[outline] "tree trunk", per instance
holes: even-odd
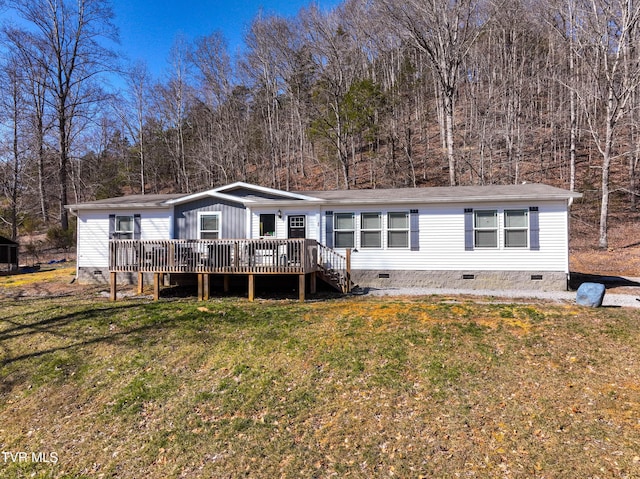
[[[450,186],[456,186],[456,162],[454,154],[454,103],[453,92],[447,92],[444,96],[445,127],[446,129],[446,144]]]
[[[602,197],[601,202],[600,216],[599,237],[599,247],[603,249],[608,248],[608,221],[609,199],[610,189],[609,180],[612,148],[613,144],[613,134],[614,130],[612,122],[613,114],[613,91],[609,90],[609,98],[607,106],[607,120],[605,143],[603,154],[601,188],[601,193]]]
[[[49,217],[45,192],[45,156],[43,134],[42,118],[39,117],[37,135],[37,160],[38,182],[38,191],[40,211],[42,219],[45,223],[48,222]]]
[[[576,175],[576,160],[577,138],[577,95],[574,89],[569,89],[570,101],[570,187],[570,191],[575,191]],[[571,46],[570,51],[570,68],[571,82],[574,78],[574,56],[573,49]],[[569,207],[573,203],[573,197],[569,201]]]
[[[60,226],[63,231],[67,231],[69,227],[68,216],[68,212],[65,207],[67,203],[68,185],[68,178],[67,174],[68,160],[67,120],[64,105],[62,101],[58,106],[59,109],[58,116],[59,149],[60,147],[59,155],[58,176],[60,187],[59,207],[60,213]]]
[[[12,118],[13,140],[12,144],[13,168],[13,176],[11,184],[11,210],[10,214],[11,230],[11,239],[15,241],[18,235],[18,199],[19,183],[20,161],[19,134],[19,111],[20,107],[18,101],[19,93],[18,89],[17,78],[11,78],[12,84],[12,93],[13,99],[12,110]]]

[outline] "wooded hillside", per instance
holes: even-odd
[[[506,3],[484,0],[348,0],[328,13],[310,5],[293,18],[257,16],[246,33],[246,50],[233,57],[220,32],[189,42],[177,37],[164,79],[152,78],[143,63],[126,68],[119,91],[109,86],[124,62],[108,47],[117,34],[108,0],[46,2],[42,0],[7,0],[20,22],[3,24],[1,158],[0,234],[14,237],[26,231],[70,228],[63,204],[131,193],[192,192],[239,180],[290,190],[401,187],[541,182],[583,192],[586,200],[577,206],[583,223],[600,228],[599,247],[608,247],[608,217],[635,210],[640,139],[640,37],[640,4],[631,0],[510,0]]]

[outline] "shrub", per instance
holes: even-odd
[[[73,246],[75,238],[75,232],[71,229],[64,230],[60,227],[51,227],[47,232],[47,239],[54,248],[61,249],[67,251]]]

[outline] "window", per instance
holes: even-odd
[[[515,209],[475,210],[468,208],[464,209],[465,245],[465,251],[471,251],[475,248],[510,248],[527,249],[534,251],[540,251],[540,230],[539,209],[536,205],[527,208]]]
[[[361,213],[361,237],[360,242],[362,248],[382,248],[382,243],[381,239],[382,235],[382,228],[381,213]]]
[[[220,239],[220,213],[204,213],[200,215],[199,227],[200,229],[200,239]]]
[[[507,248],[524,248],[528,247],[528,210],[504,210],[504,246]]]
[[[354,213],[336,213],[334,216],[335,223],[334,230],[335,239],[334,244],[336,248],[354,248],[355,242],[355,230]]]
[[[474,246],[480,248],[498,248],[498,218],[496,210],[474,210]]]
[[[121,239],[134,239],[134,215],[125,215],[121,216],[117,215],[115,217],[115,221],[114,238]]]
[[[289,224],[291,228],[304,228],[305,226],[304,224],[305,216],[293,216],[289,217]]]
[[[388,248],[409,248],[409,214],[406,212],[390,212],[388,215]]]
[[[306,234],[305,221],[306,217],[303,215],[298,215],[294,216],[288,216],[288,238],[292,239],[297,238],[305,238]]]
[[[275,214],[260,214],[260,236],[276,236],[276,226]]]

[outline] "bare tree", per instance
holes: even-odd
[[[589,81],[581,84],[575,91],[581,101],[592,138],[602,158],[600,223],[599,232],[599,248],[608,248],[608,224],[610,189],[610,175],[612,161],[617,154],[616,145],[621,120],[628,111],[629,103],[640,82],[640,64],[637,48],[633,47],[638,40],[638,23],[640,19],[640,4],[631,0],[585,0],[576,2],[575,33],[576,31],[575,53],[581,62],[582,69]]]
[[[579,134],[578,113],[578,101],[579,77],[577,73],[579,57],[576,42],[578,38],[577,32],[578,28],[577,17],[579,0],[551,0],[547,3],[540,4],[541,9],[550,13],[549,23],[562,41],[561,50],[567,53],[566,58],[568,70],[566,76],[560,76],[559,80],[568,91],[569,97],[569,167],[570,171],[569,186],[571,191],[575,191],[576,181],[576,162],[578,145],[577,144]]]
[[[353,172],[352,133],[346,108],[345,98],[351,87],[364,73],[363,67],[366,63],[366,56],[355,39],[354,33],[343,20],[339,10],[324,14],[315,8],[312,8],[305,13],[303,22],[316,72],[316,77],[312,88],[313,104],[313,111],[310,131],[313,137],[323,139],[335,155],[342,174],[342,180],[345,188],[350,188],[356,178]]]
[[[24,97],[24,86],[22,82],[21,74],[15,57],[9,57],[1,71],[0,86],[4,94],[0,98],[0,103],[6,116],[6,125],[10,133],[10,144],[7,148],[3,148],[7,156],[7,161],[3,162],[3,179],[1,185],[3,192],[9,203],[8,217],[0,216],[1,220],[11,228],[11,239],[16,240],[18,233],[18,204],[22,182],[22,174],[25,150],[24,141],[20,133],[24,124],[24,119],[21,108]]]
[[[37,173],[36,179],[39,208],[42,220],[46,223],[49,219],[49,209],[46,190],[47,171],[46,137],[51,127],[51,119],[47,111],[48,93],[49,95],[47,70],[48,60],[42,56],[48,54],[30,42],[24,31],[6,25],[3,30],[4,38],[16,64],[20,66],[21,80],[25,89],[25,95],[20,106],[22,110],[29,118],[24,134],[30,137],[31,156],[35,157]]]
[[[211,187],[234,178],[237,165],[235,153],[242,141],[233,134],[238,121],[233,112],[233,78],[234,74],[231,60],[228,54],[226,41],[220,32],[215,32],[210,35],[197,39],[189,55],[190,61],[195,68],[195,77],[197,84],[194,93],[196,103],[190,114],[194,124],[194,155],[205,175],[204,187]]]
[[[164,136],[168,152],[173,162],[173,171],[176,188],[180,191],[187,192],[191,191],[190,181],[188,169],[186,140],[185,139],[186,120],[190,105],[191,89],[189,82],[189,71],[188,52],[190,47],[183,36],[178,36],[175,40],[170,52],[170,62],[169,79],[166,84],[160,84],[156,86],[156,108],[168,126]]]
[[[38,52],[31,60],[41,66],[46,73],[45,84],[51,94],[51,106],[55,112],[58,152],[58,178],[60,186],[59,203],[60,226],[64,230],[68,230],[68,213],[64,207],[67,202],[68,186],[68,167],[72,150],[74,119],[105,97],[99,94],[93,83],[96,76],[112,69],[112,65],[115,55],[100,42],[107,40],[115,41],[117,37],[116,29],[111,21],[113,14],[108,0],[8,0],[7,4],[13,9],[24,24],[22,38],[30,45],[29,52]]]
[[[128,93],[124,102],[120,99],[114,103],[114,107],[117,112],[119,117],[128,133],[135,141],[135,149],[137,150],[140,191],[143,196],[146,192],[146,145],[145,124],[151,101],[149,97],[151,86],[151,78],[146,66],[143,62],[138,62],[127,71],[125,75]]]
[[[408,0],[401,2],[393,0],[378,0],[385,14],[401,36],[410,38],[418,49],[426,53],[431,62],[431,66],[435,74],[442,104],[446,148],[449,167],[450,186],[456,185],[456,164],[454,134],[455,124],[455,102],[461,65],[471,46],[478,37],[480,20],[477,15],[478,0],[454,0],[450,1],[434,0]]]
[[[277,43],[283,41],[287,26],[284,19],[277,17],[265,17],[258,16],[253,22],[245,38],[248,48],[245,68],[251,81],[254,92],[256,112],[260,112],[263,134],[266,148],[265,155],[269,162],[269,168],[271,172],[271,186],[281,187],[278,173],[279,167],[284,155],[282,115],[281,93],[284,88],[284,84],[279,63],[281,62],[280,49]]]

